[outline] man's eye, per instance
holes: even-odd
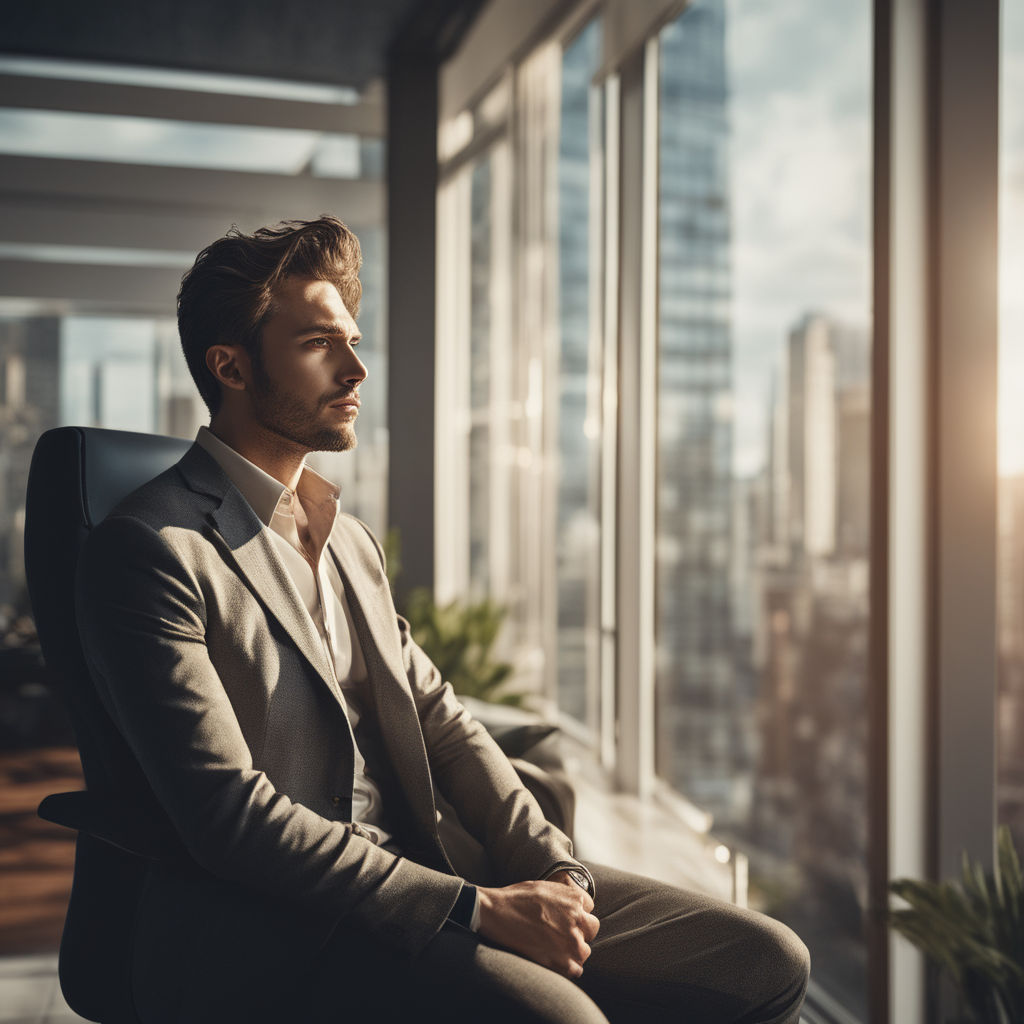
[[[330,340],[326,338],[320,338],[315,338],[310,340],[309,344],[316,347],[330,347]]]

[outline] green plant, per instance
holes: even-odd
[[[990,873],[964,855],[961,882],[926,882],[902,879],[890,882],[890,890],[910,906],[890,911],[891,926],[915,945],[952,980],[957,992],[963,1019],[978,1024],[1013,1024],[1024,1020],[1024,879],[1009,829],[1004,826],[999,829],[996,871]]]
[[[413,637],[439,670],[442,678],[450,682],[458,694],[496,703],[519,707],[524,704],[527,695],[504,690],[504,685],[512,674],[512,665],[493,658],[493,649],[506,615],[506,608],[488,599],[475,602],[458,600],[439,606],[428,588],[415,588],[405,596],[396,585],[402,571],[400,531],[392,526],[387,532],[383,546],[389,581],[398,611],[409,621]]]
[[[504,686],[514,670],[510,664],[493,658],[493,649],[507,611],[495,602],[486,600],[472,602],[456,600],[439,606],[428,589],[418,588],[410,592],[403,611],[409,621],[413,636],[436,666],[444,679],[450,682],[457,693],[500,704],[521,706],[526,698],[522,693],[504,691]]]

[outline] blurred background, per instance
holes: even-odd
[[[53,979],[75,837],[35,817],[42,796],[81,785],[75,744],[40,657],[23,572],[24,493],[32,447],[43,430],[71,423],[191,437],[207,417],[181,356],[174,319],[177,285],[199,249],[226,231],[333,212],[357,232],[364,250],[361,354],[368,368],[356,451],[311,459],[343,487],[343,503],[400,553],[399,594],[425,587],[439,604],[490,600],[505,613],[498,649],[533,712],[559,724],[577,799],[578,852],[751,904],[792,924],[811,948],[814,971],[807,1021],[908,1023],[937,1019],[937,988],[909,947],[887,935],[885,886],[892,876],[946,877],[964,850],[989,862],[997,823],[1009,824],[1024,847],[1024,405],[1016,393],[1024,374],[1024,4],[813,0],[341,0],[42,3],[5,8],[0,45],[0,1006],[0,1020],[66,1020]]]

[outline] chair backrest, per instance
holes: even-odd
[[[67,427],[50,430],[41,436],[33,452],[26,497],[25,546],[26,578],[43,655],[68,707],[80,752],[88,788],[123,790],[130,781],[124,773],[138,770],[95,693],[87,671],[78,638],[74,607],[75,574],[81,549],[90,530],[104,518],[123,497],[177,462],[191,442],[173,438],[96,428]]]
[[[131,806],[154,800],[139,766],[99,700],[84,661],[75,616],[75,576],[80,553],[90,530],[126,495],[175,463],[188,448],[190,442],[158,436],[94,428],[66,427],[48,431],[40,437],[33,454],[26,497],[25,550],[26,576],[42,652],[70,715],[79,748],[87,789]],[[131,928],[147,862],[83,833],[78,837],[73,887],[60,950],[59,975],[65,999],[82,1017],[107,1024],[138,1024],[131,993]]]

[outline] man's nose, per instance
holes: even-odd
[[[367,369],[353,348],[349,346],[345,357],[339,365],[336,376],[338,380],[353,386],[365,380],[367,376]]]

